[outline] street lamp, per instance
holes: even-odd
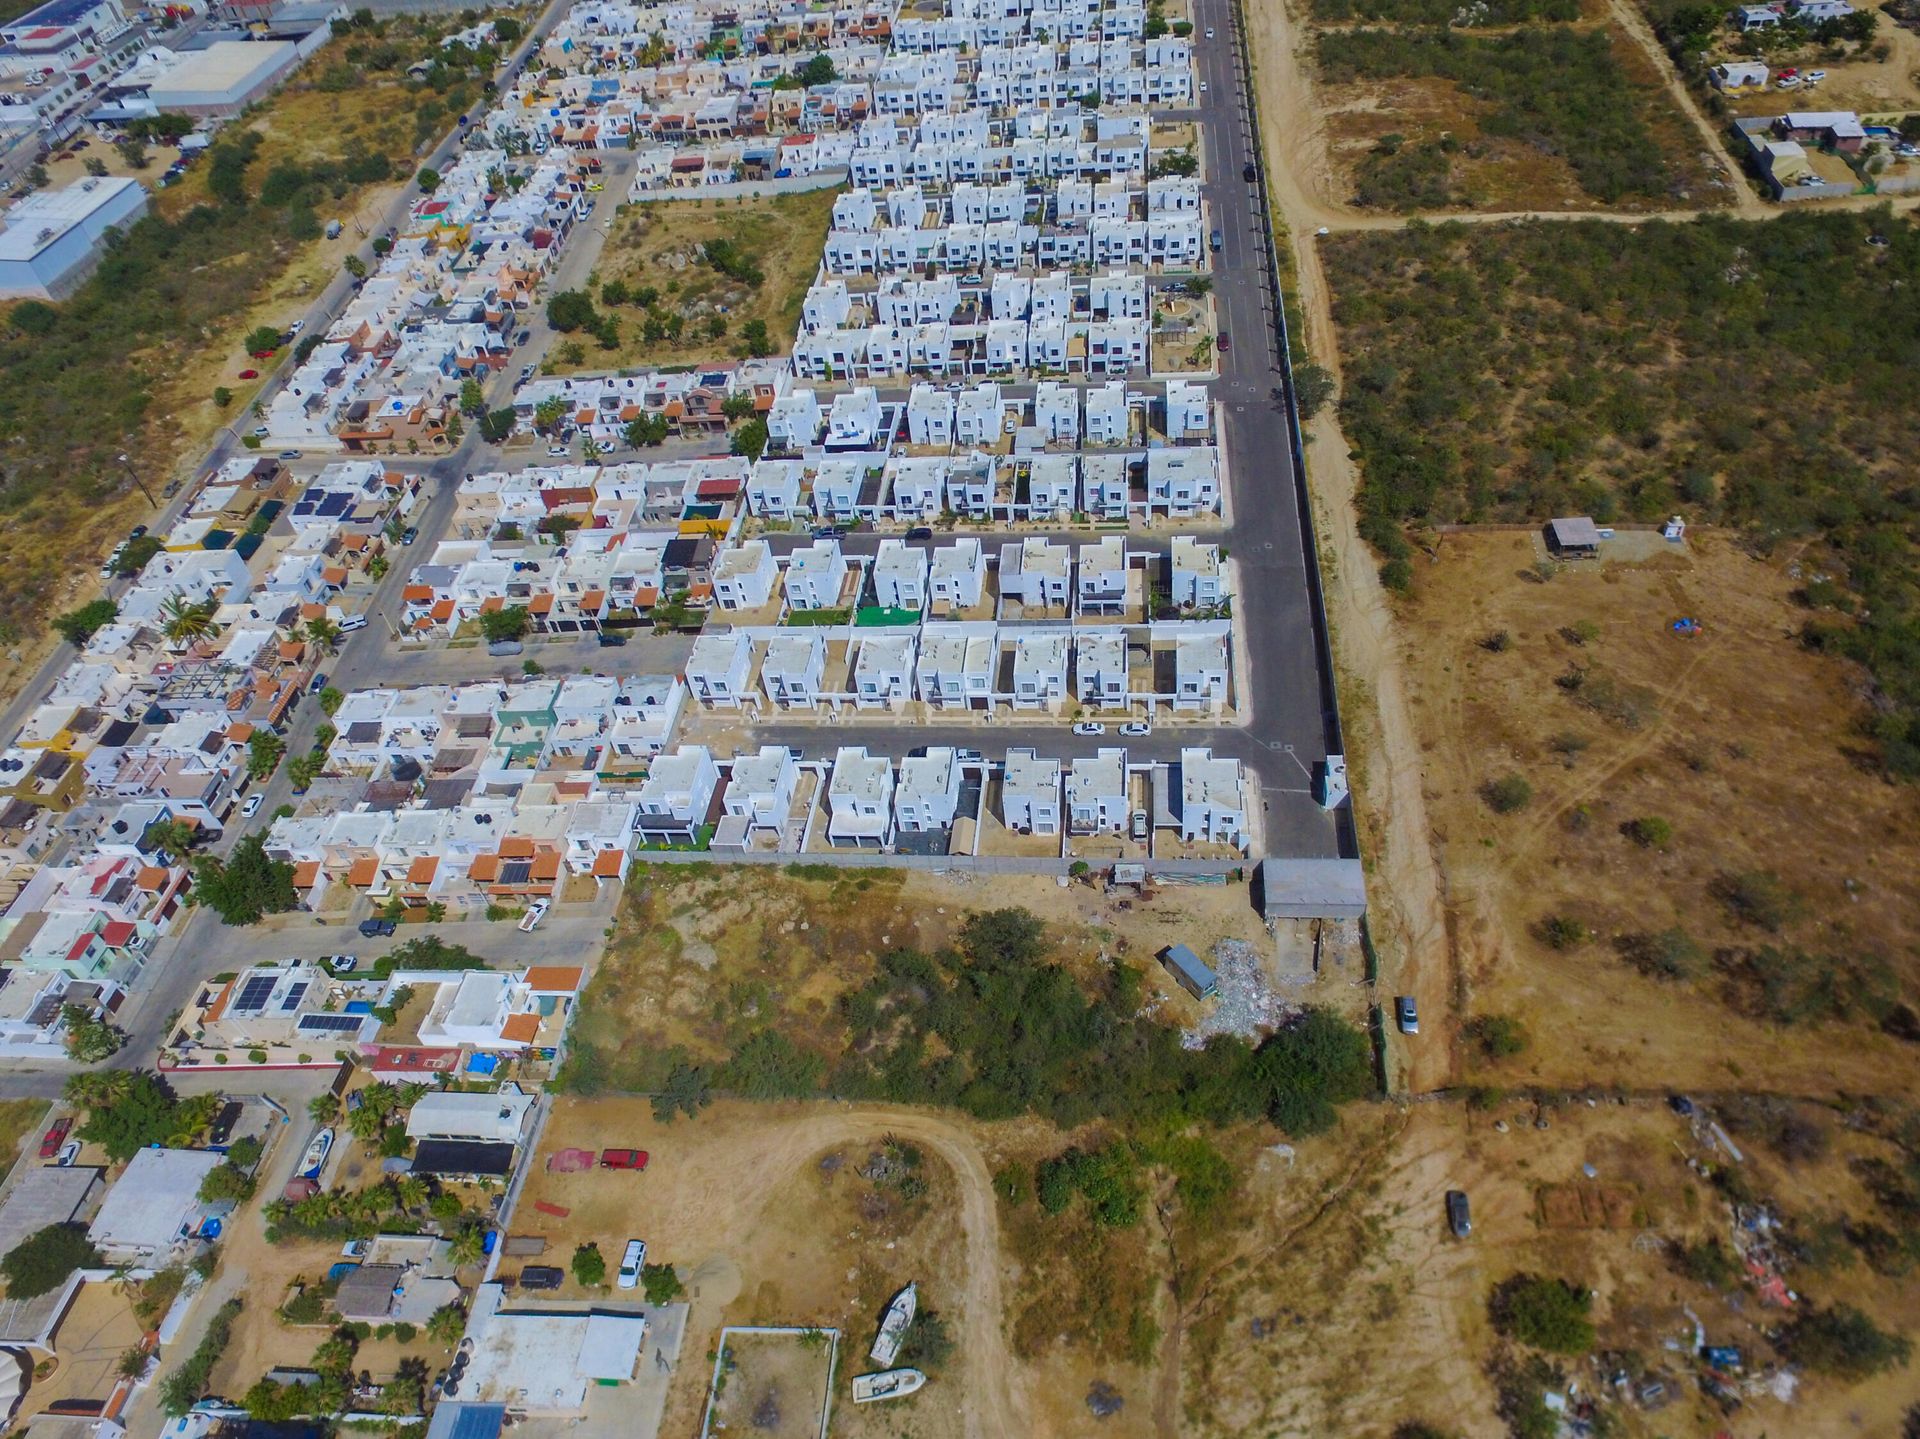
[[[130,478],[146,498],[151,505],[157,505],[157,501],[143,480],[133,466],[128,454],[122,452],[116,457],[126,470]]]

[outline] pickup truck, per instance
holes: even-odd
[[[649,1154],[646,1150],[632,1149],[604,1149],[600,1157],[599,1168],[606,1169],[644,1171],[649,1161]]]
[[[533,901],[519,922],[518,929],[523,932],[532,932],[544,918],[550,906],[550,901],[544,898],[540,898]]]
[[[564,1281],[564,1271],[555,1266],[527,1266],[520,1271],[519,1282],[521,1288],[529,1290],[550,1290],[559,1288]]]

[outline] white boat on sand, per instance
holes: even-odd
[[[912,1368],[901,1368],[854,1377],[852,1383],[854,1403],[865,1403],[902,1397],[915,1393],[927,1383],[927,1376],[920,1371]]]
[[[890,1369],[898,1355],[904,1336],[916,1313],[917,1297],[916,1285],[911,1283],[894,1297],[884,1315],[880,1330],[870,1350],[871,1361],[883,1369]]]
[[[329,1127],[321,1130],[310,1143],[301,1161],[296,1177],[317,1179],[334,1142],[334,1130]]]

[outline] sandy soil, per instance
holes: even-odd
[[[15,1164],[22,1161],[37,1162],[37,1145],[51,1119],[51,1109],[44,1100],[10,1100],[0,1102],[0,1180],[4,1180]]]
[[[1710,953],[1769,942],[1882,956],[1912,985],[1920,909],[1907,878],[1920,870],[1911,795],[1866,772],[1851,754],[1858,679],[1847,667],[1801,649],[1789,556],[1758,562],[1721,537],[1696,533],[1687,546],[1643,563],[1575,566],[1545,585],[1519,578],[1535,554],[1530,534],[1443,536],[1405,615],[1406,647],[1436,849],[1442,856],[1471,1007],[1522,1015],[1539,1040],[1522,1065],[1544,1083],[1731,1085],[1743,1078],[1802,1094],[1873,1090],[1912,1064],[1902,1043],[1856,1023],[1785,1032],[1731,1013],[1722,980],[1711,968],[1690,986],[1646,979],[1613,952],[1616,936],[1682,926]],[[1777,936],[1737,922],[1709,894],[1723,875],[1776,869],[1799,896],[1805,913]],[[1582,710],[1552,683],[1576,661],[1652,692],[1658,715],[1631,732]],[[1535,782],[1536,799],[1515,816],[1492,815],[1476,792],[1488,780],[1517,770]],[[1532,933],[1547,913],[1576,914],[1598,938],[1569,952],[1554,951]],[[1666,849],[1644,849],[1621,834],[1625,822],[1648,813],[1668,819],[1675,833]],[[1679,614],[1699,617],[1707,631],[1695,642],[1672,637],[1667,626]],[[1563,632],[1584,619],[1599,625],[1599,639],[1576,645]],[[1511,648],[1492,654],[1478,643],[1503,629]],[[1553,749],[1562,734],[1586,743],[1573,758]]]
[[[828,1388],[829,1350],[824,1343],[786,1335],[736,1334],[728,1338],[725,1354],[727,1368],[713,1413],[715,1425],[749,1430],[773,1439],[815,1439],[820,1430],[820,1419]],[[857,1363],[859,1359],[850,1352],[848,1360]]]
[[[684,1355],[707,1354],[722,1323],[834,1324],[846,1333],[841,1382],[862,1371],[876,1316],[892,1293],[910,1278],[921,1281],[921,1304],[947,1316],[958,1346],[944,1373],[917,1396],[887,1407],[891,1417],[847,1421],[849,1433],[878,1433],[910,1410],[915,1434],[981,1437],[1035,1432],[1018,1418],[1029,1411],[1025,1385],[1007,1350],[1001,1323],[1006,1280],[983,1128],[923,1111],[884,1106],[716,1104],[692,1123],[660,1126],[644,1100],[560,1101],[546,1128],[544,1149],[622,1143],[649,1149],[652,1163],[644,1173],[533,1174],[516,1211],[515,1232],[546,1233],[562,1263],[575,1244],[592,1238],[606,1252],[633,1236],[648,1239],[650,1261],[675,1263],[691,1301]],[[854,1172],[887,1136],[919,1148],[928,1188],[920,1201],[864,1182]],[[709,1373],[694,1361],[674,1375],[663,1432],[679,1433],[696,1424]],[[544,1199],[573,1211],[564,1221],[542,1215],[531,1205]],[[850,1410],[844,1390],[836,1401],[836,1433]],[[956,1389],[967,1395],[959,1414],[952,1407]]]
[[[32,1384],[20,1411],[23,1416],[38,1413],[63,1400],[106,1401],[116,1386],[118,1366],[123,1354],[140,1343],[145,1330],[131,1309],[131,1289],[112,1282],[84,1284],[54,1336],[58,1359],[53,1374]]]

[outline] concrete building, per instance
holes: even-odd
[[[161,113],[182,113],[196,117],[231,117],[260,97],[300,62],[303,47],[294,41],[260,41],[219,41],[202,50],[185,52],[147,87],[147,99]]]
[[[416,1102],[409,1112],[406,1127],[408,1136],[412,1139],[511,1145],[518,1145],[524,1138],[534,1110],[535,1097],[513,1084],[503,1084],[496,1093],[429,1093]]]
[[[0,298],[60,299],[70,294],[96,267],[108,230],[131,226],[147,212],[147,191],[133,179],[101,177],[82,180],[58,190],[38,192],[17,203],[6,215],[0,234]]]
[[[1053,836],[1060,832],[1062,767],[1057,757],[1039,757],[1033,748],[1009,749],[1006,756],[1001,794],[1001,820],[1010,831]]]
[[[828,786],[828,841],[837,847],[884,848],[894,839],[893,769],[885,757],[869,755],[863,747],[841,747],[836,751]]]
[[[1125,833],[1129,812],[1125,748],[1102,747],[1094,757],[1076,759],[1066,781],[1067,810],[1071,832],[1076,834]]]
[[[224,1162],[224,1156],[211,1151],[151,1148],[138,1151],[107,1195],[87,1234],[108,1262],[163,1265],[175,1247],[196,1233],[211,1207],[198,1196],[207,1174]]]

